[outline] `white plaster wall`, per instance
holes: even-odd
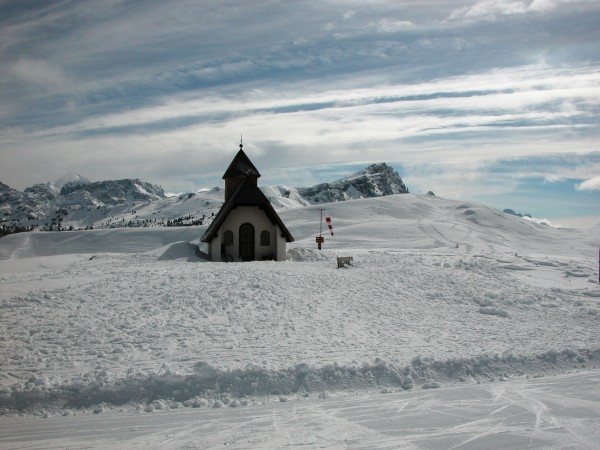
[[[275,243],[276,241],[276,261],[286,261],[286,237],[281,235],[283,234],[277,225],[276,227],[277,229]]]
[[[285,260],[286,246],[285,237],[281,239],[281,232],[278,226],[272,224],[266,214],[257,207],[239,207],[232,210],[211,243],[211,261],[221,261],[221,253],[220,249],[223,235],[226,230],[231,230],[234,236],[233,245],[227,246],[225,250],[227,254],[233,257],[235,261],[239,261],[239,229],[242,224],[247,222],[252,224],[255,229],[255,260],[261,260],[264,255],[272,254],[278,260]],[[260,246],[260,235],[263,230],[269,231],[270,235],[270,246]]]
[[[209,256],[211,261],[216,262],[222,262],[220,249],[221,247],[221,233],[217,232],[213,239],[209,244]]]

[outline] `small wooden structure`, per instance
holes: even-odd
[[[345,256],[341,257],[337,257],[337,265],[338,269],[341,268],[342,268],[346,265],[351,265],[352,260],[353,262],[353,257],[351,256]]]
[[[320,250],[322,249],[322,245],[324,242],[324,237],[322,236],[317,236],[316,239],[315,238],[318,248],[318,250]]]

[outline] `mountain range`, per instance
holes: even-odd
[[[38,184],[19,191],[0,182],[0,222],[5,230],[14,229],[18,230],[39,228],[50,230],[97,228],[198,225],[203,223],[217,212],[224,200],[224,190],[218,187],[167,197],[162,187],[137,179],[110,180],[93,182],[78,174],[69,174],[54,182]],[[262,186],[261,189],[276,209],[282,209],[356,199],[408,193],[408,189],[397,172],[385,163],[371,165],[360,171],[340,180],[308,187],[290,187],[282,185]]]

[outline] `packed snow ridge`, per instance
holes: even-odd
[[[323,251],[314,249],[314,237],[318,233],[320,204],[279,210],[282,218],[297,240],[289,246],[287,262],[211,263],[198,257],[198,243],[208,224],[186,227],[111,228],[85,231],[19,233],[0,238],[0,409],[9,414],[20,412],[63,413],[79,408],[99,412],[112,407],[146,411],[179,407],[235,406],[296,398],[327,396],[360,391],[394,392],[453,384],[498,381],[599,367],[600,321],[597,252],[600,242],[600,226],[584,231],[551,228],[502,213],[475,202],[458,202],[427,195],[403,194],[326,204],[336,230],[335,237],[326,236]],[[335,256],[354,256],[353,266],[336,269]],[[196,197],[174,199],[183,208]],[[211,192],[216,207],[219,190]]]

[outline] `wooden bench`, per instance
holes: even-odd
[[[351,256],[345,256],[343,257],[337,257],[337,267],[340,268],[344,267],[346,265],[351,265],[352,260],[353,262],[353,257]]]

